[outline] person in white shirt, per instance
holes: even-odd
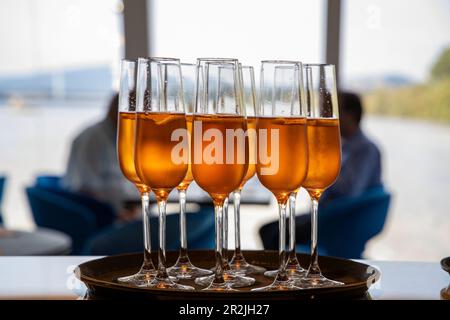
[[[72,142],[70,154],[66,173],[63,179],[63,186],[72,191],[84,193],[97,199],[110,204],[115,210],[118,216],[119,220],[130,220],[139,217],[139,210],[127,209],[124,205],[126,201],[139,200],[139,194],[135,186],[125,178],[121,171],[118,161],[116,147],[117,122],[118,110],[118,96],[116,93],[111,99],[106,117],[99,122],[83,130]]]

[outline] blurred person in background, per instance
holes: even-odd
[[[379,149],[373,141],[365,135],[360,126],[361,121],[364,113],[360,97],[356,94],[347,92],[341,92],[338,97],[339,101],[340,127],[342,150],[341,167],[339,176],[333,185],[326,189],[321,198],[320,206],[326,206],[329,201],[340,198],[354,197],[373,187],[382,186],[381,175],[382,175],[381,160],[381,155]],[[276,250],[278,247],[278,222],[273,222],[263,226],[260,230],[260,234],[265,248]],[[296,243],[307,243],[310,239],[310,230],[311,218],[309,213],[300,215],[296,219]]]
[[[118,94],[115,94],[110,101],[106,117],[99,122],[83,130],[72,142],[69,159],[65,175],[63,179],[63,186],[71,191],[83,193],[111,205],[115,209],[119,220],[126,221],[138,218],[140,215],[138,208],[131,207],[124,204],[128,201],[139,200],[139,194],[134,185],[127,180],[123,175],[120,168],[117,156],[116,145],[118,106]]]

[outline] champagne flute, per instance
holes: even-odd
[[[188,169],[189,153],[187,128],[184,110],[181,73],[179,60],[171,58],[153,58],[147,59],[139,58],[138,63],[137,114],[135,146],[135,163],[138,176],[147,186],[151,187],[156,196],[159,214],[159,230],[158,267],[156,276],[148,285],[148,287],[167,289],[188,290],[193,290],[193,287],[174,283],[169,277],[166,267],[165,233],[166,221],[166,202],[170,192],[182,182],[186,175]],[[181,142],[175,138],[178,134]],[[181,152],[175,152],[179,147]]]
[[[302,101],[303,89],[301,78],[301,63],[294,61],[263,61],[261,67],[260,108],[256,126],[258,134],[258,153],[256,171],[260,182],[273,193],[277,200],[279,209],[279,268],[274,281],[271,285],[252,290],[259,291],[270,291],[299,289],[290,280],[286,271],[286,250],[285,246],[286,218],[286,209],[288,200],[291,193],[299,189],[305,179],[308,168],[308,148],[306,119]]]
[[[338,107],[335,70],[334,65],[326,64],[305,64],[304,67],[306,96],[307,98],[308,118],[307,122],[309,154],[309,167],[304,187],[308,192],[312,200],[311,217],[311,261],[305,277],[294,282],[302,288],[340,286],[345,283],[329,279],[322,275],[318,261],[318,247],[317,243],[318,235],[318,210],[319,200],[324,190],[333,184],[339,175],[341,158],[341,150]]]
[[[205,289],[214,291],[233,290],[234,287],[254,284],[254,279],[232,274],[229,270],[229,266],[223,255],[226,250],[224,243],[224,228],[223,224],[224,212],[224,203],[229,194],[238,188],[245,176],[248,168],[248,140],[245,135],[247,127],[244,110],[242,104],[241,89],[239,77],[239,65],[236,59],[206,58],[197,60],[197,82],[196,109],[194,115],[194,134],[192,138],[192,173],[197,184],[211,196],[215,207],[216,240],[215,257],[216,263],[213,276],[196,278],[195,282],[200,285],[208,285]]]
[[[212,271],[199,268],[193,265],[188,256],[187,243],[186,209],[186,195],[188,187],[194,179],[192,173],[190,152],[189,154],[189,165],[187,173],[184,179],[177,187],[179,196],[180,212],[180,249],[179,256],[175,264],[168,269],[169,275],[182,279],[191,279],[212,274]],[[183,94],[188,132],[192,137],[193,115],[195,100],[195,90],[196,64],[180,63],[181,68],[183,87]],[[191,146],[190,137],[188,141],[190,149]]]
[[[240,206],[241,192],[246,182],[255,175],[256,157],[256,102],[254,71],[252,66],[240,66],[240,75],[243,94],[243,101],[246,112],[247,120],[247,133],[249,141],[249,163],[247,172],[240,186],[233,193],[234,204],[235,242],[235,249],[234,254],[230,262],[230,267],[233,272],[241,272],[247,275],[263,273],[266,268],[250,264],[246,261],[241,249],[240,226]]]
[[[118,278],[119,282],[125,283],[137,286],[145,286],[149,284],[156,274],[156,270],[153,264],[151,256],[150,219],[149,202],[149,196],[151,189],[143,183],[137,175],[134,160],[134,146],[136,119],[136,62],[125,59],[121,61],[121,71],[120,80],[118,126],[117,135],[117,150],[118,158],[121,170],[125,177],[136,186],[141,196],[142,208],[142,215],[144,242],[144,261],[139,271],[135,274]]]

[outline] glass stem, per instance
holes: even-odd
[[[297,194],[296,192],[292,192],[289,197],[289,252],[288,254],[289,260],[296,260],[296,254],[295,245],[296,243],[295,216],[296,200]]]
[[[224,269],[224,260],[222,254],[223,246],[224,248],[223,241],[223,234],[224,236],[223,227],[223,205],[215,205],[215,224],[216,244],[215,253],[216,263],[215,272],[215,276],[214,283],[221,283],[225,282],[223,275]]]
[[[276,281],[287,281],[288,279],[286,271],[286,234],[285,236],[286,230],[286,203],[282,204],[279,204],[279,263],[280,263],[278,271]]]
[[[166,253],[165,249],[166,241],[166,200],[158,200],[159,220],[159,236],[158,259],[158,269],[157,278],[169,278],[166,270]]]
[[[318,262],[318,246],[317,242],[318,236],[318,208],[319,200],[315,198],[312,198],[311,211],[311,260],[307,275],[320,275],[321,273]]]
[[[144,245],[144,262],[142,268],[145,269],[154,269],[151,256],[151,244],[150,221],[150,217],[149,196],[149,192],[145,192],[141,194],[142,215],[143,223]]]
[[[235,249],[234,258],[239,260],[243,260],[241,249],[240,227],[240,211],[241,191],[237,189],[234,193],[234,206],[235,228]]]
[[[182,189],[184,190],[178,190],[179,194],[180,213],[179,217],[180,229],[180,250],[179,261],[182,262],[187,262],[188,260],[187,249],[187,243],[186,210],[186,190]]]
[[[224,260],[225,269],[228,269],[228,207],[229,201],[228,197],[224,199],[223,210],[223,247],[222,256]]]

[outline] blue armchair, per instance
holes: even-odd
[[[96,228],[99,229],[112,224],[116,217],[113,207],[107,203],[103,202],[84,194],[70,191],[62,187],[62,179],[60,176],[48,175],[41,175],[36,177],[35,183],[35,187],[41,188],[84,206],[89,208],[95,215],[96,224]]]
[[[391,195],[380,186],[371,189],[356,197],[338,199],[330,201],[325,205],[319,208],[319,245],[328,255],[349,258],[361,258],[367,241],[382,231],[385,223],[390,203]]]
[[[30,205],[36,224],[41,227],[45,227],[61,231],[71,236],[73,244],[73,249],[72,254],[79,254],[84,246],[87,239],[96,232],[112,224],[116,217],[114,210],[110,205],[83,194],[72,192],[62,188],[61,178],[57,176],[49,176],[37,176],[35,186],[27,188],[26,191]]]
[[[40,175],[36,177],[35,184],[36,187],[41,187],[51,189],[62,189],[62,179],[60,176],[52,175]]]
[[[49,191],[42,188],[32,187],[28,187],[26,191],[35,222],[38,226],[53,229],[64,232],[70,236],[72,240],[72,254],[79,254],[84,245],[86,239],[94,233],[96,229],[96,222],[95,215],[88,207]]]

